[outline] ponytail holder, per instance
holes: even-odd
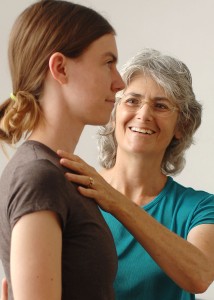
[[[18,100],[17,99],[17,97],[12,93],[10,93],[10,98],[14,101]]]

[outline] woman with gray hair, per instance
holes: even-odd
[[[66,176],[69,180],[80,184],[79,191],[82,195],[92,198],[98,203],[103,210],[103,215],[112,232],[116,246],[119,262],[117,275],[114,285],[117,300],[189,300],[195,299],[195,294],[204,292],[214,280],[214,196],[204,191],[197,191],[189,187],[185,187],[174,181],[171,176],[181,172],[185,163],[184,155],[186,150],[193,142],[193,136],[201,122],[201,106],[195,97],[192,87],[191,75],[186,65],[179,60],[151,49],[145,49],[132,58],[122,69],[122,76],[126,86],[124,90],[118,93],[116,104],[109,123],[105,126],[101,127],[99,133],[99,156],[102,167],[101,176],[90,166],[77,156],[60,151],[57,153],[62,157],[61,164],[80,174],[67,173]]]
[[[167,147],[162,160],[161,165],[162,172],[167,175],[171,174],[172,175],[178,174],[183,168],[185,164],[185,159],[184,157],[185,151],[193,142],[193,135],[200,125],[201,121],[201,106],[196,100],[192,88],[192,79],[189,70],[184,63],[170,56],[161,54],[159,51],[151,49],[145,49],[129,60],[123,67],[121,72],[124,81],[127,87],[138,75],[143,75],[152,79],[161,87],[162,87],[165,93],[173,102],[172,110],[170,110],[173,114],[173,110],[179,110],[179,114],[177,122],[177,126],[181,134],[180,138],[178,139],[174,136]],[[116,109],[118,104],[124,103],[123,97],[125,92],[124,90],[117,93],[117,100],[114,111],[112,113],[111,120],[106,126],[100,127],[98,138],[99,148],[99,159],[101,166],[107,169],[111,168],[115,165],[117,149],[117,142],[115,136],[115,125]],[[129,100],[125,100],[126,104],[133,110],[138,109],[142,103],[137,99],[133,99]],[[163,110],[157,102],[156,110]],[[135,104],[137,100],[138,104]]]

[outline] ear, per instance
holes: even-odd
[[[182,138],[182,133],[178,130],[176,130],[174,136],[177,140],[178,140]]]
[[[65,84],[67,82],[66,65],[66,58],[62,53],[58,52],[56,52],[50,57],[49,62],[49,66],[50,72],[53,78],[61,84]]]

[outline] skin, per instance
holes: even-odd
[[[117,51],[115,39],[112,34],[107,34],[92,43],[84,54],[76,59],[71,59],[66,57],[60,53],[56,53],[51,56],[49,63],[50,70],[44,85],[44,95],[40,100],[45,117],[45,120],[39,124],[30,137],[30,139],[37,140],[44,143],[55,151],[59,148],[58,145],[61,144],[62,149],[71,152],[73,152],[85,125],[98,125],[107,123],[114,105],[115,97],[116,92],[124,88],[124,84],[120,76],[116,67],[117,59]]]
[[[178,115],[178,111],[165,118],[155,115],[146,103],[138,112],[127,112],[121,104],[117,106],[115,132],[118,144],[116,164],[112,169],[102,170],[101,174],[78,157],[60,150],[56,153],[61,157],[61,164],[82,175],[66,173],[68,180],[84,185],[78,188],[80,193],[95,200],[102,208],[116,217],[135,237],[142,245],[156,262],[178,286],[194,294],[203,293],[207,289],[214,279],[214,224],[204,224],[196,226],[190,231],[186,241],[163,226],[141,208],[139,206],[150,202],[163,188],[166,182],[166,176],[161,173],[160,166],[162,158],[166,148],[173,136],[180,137],[180,133],[176,126]],[[133,80],[127,88],[126,92],[137,92],[144,96],[148,101],[163,95],[164,91],[148,78],[141,77]],[[132,131],[132,127],[152,130],[152,134],[148,135]],[[88,187],[90,182],[89,177],[93,178],[94,182],[92,186]],[[123,162],[128,160],[128,164]]]
[[[1,297],[0,299],[3,300],[7,300],[8,298],[8,288],[6,279],[5,277],[2,281],[1,288]]]
[[[174,112],[168,118],[160,117],[155,117],[148,104],[145,104],[137,113],[127,111],[122,104],[117,105],[115,135],[118,144],[117,153],[117,161],[115,167],[108,171],[103,171],[103,176],[116,188],[137,204],[142,205],[153,199],[162,189],[166,182],[166,177],[162,174],[160,166],[166,148],[174,135],[178,139],[180,134],[176,127],[178,113]],[[164,90],[159,86],[150,77],[137,76],[125,90],[125,95],[137,94],[141,95],[144,100],[151,101],[157,98],[162,98],[166,97]],[[113,178],[117,172],[125,174],[122,179],[123,187],[118,179],[117,183]],[[144,134],[135,130],[140,129],[150,130],[153,134]],[[129,167],[125,168],[123,161],[129,161]],[[135,186],[130,192],[130,179]],[[136,178],[136,183],[133,183],[133,177]],[[153,179],[153,181],[148,181],[148,177]],[[140,171],[143,166],[144,172]]]
[[[160,161],[167,145],[174,134],[179,139],[180,134],[176,127],[177,113],[166,119],[161,119],[154,116],[148,106],[145,105],[138,113],[129,113],[123,110],[122,106],[118,106],[116,118],[116,134],[118,142],[118,153],[115,166],[109,170],[102,170],[101,175],[94,169],[77,156],[61,150],[56,152],[62,157],[61,164],[77,172],[82,175],[67,173],[66,176],[69,180],[85,186],[77,188],[80,193],[95,200],[104,210],[108,211],[116,217],[136,238],[165,272],[182,288],[193,293],[201,293],[205,291],[214,279],[214,225],[205,224],[197,226],[190,231],[187,241],[176,235],[160,224],[143,210],[138,206],[148,203],[158,194],[165,184],[166,180],[165,176],[160,172]],[[126,90],[130,92],[136,91],[141,87],[140,93],[147,95],[147,99],[152,99],[154,90],[160,95],[161,90],[157,91],[155,83],[150,85],[144,82],[139,86],[140,81],[133,81]],[[139,133],[132,133],[129,128],[133,126],[136,127],[149,129],[155,132],[152,136],[145,136]],[[91,188],[87,188],[90,182],[89,177],[92,177],[94,182]],[[129,158],[129,164],[124,164],[123,160]],[[4,295],[0,300],[8,300]],[[5,292],[5,285],[3,285],[3,295]],[[131,180],[132,186],[129,185]]]
[[[176,127],[178,113],[174,112],[169,116],[165,117],[155,116],[147,102],[155,101],[155,99],[163,99],[167,98],[163,89],[154,82],[150,77],[145,77],[141,75],[135,78],[125,90],[126,99],[132,101],[134,95],[140,95],[140,98],[146,101],[142,108],[135,113],[126,110],[123,104],[118,104],[116,115],[117,125],[115,131],[116,140],[119,146],[118,149],[122,153],[118,156],[129,154],[131,158],[134,153],[139,154],[139,158],[143,157],[144,160],[146,155],[153,158],[156,157],[158,162],[162,161],[163,156],[166,148],[174,135],[178,139],[180,135]],[[153,133],[150,134],[145,134],[141,132],[133,131],[132,127],[149,130]],[[169,99],[168,103],[172,103]],[[171,126],[167,125],[170,123]]]
[[[36,128],[28,139],[39,141],[55,151],[60,148],[72,153],[74,150],[84,127],[87,124],[95,125],[100,124],[105,124],[109,119],[114,103],[114,99],[116,92],[124,88],[124,84],[116,68],[117,56],[117,51],[115,39],[111,33],[98,39],[92,43],[82,56],[76,59],[69,59],[60,53],[54,53],[51,57],[49,63],[49,71],[44,84],[44,90],[42,98],[40,100],[44,116]],[[36,299],[45,300],[61,300],[61,266],[62,236],[61,227],[57,216],[54,212],[48,211],[42,211],[23,216],[16,224],[12,232],[11,249],[11,277],[14,295],[16,300],[32,300]],[[4,282],[2,300],[7,295],[6,286]]]

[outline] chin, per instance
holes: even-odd
[[[105,125],[109,122],[110,118],[110,115],[109,118],[103,118],[101,119],[100,117],[100,119],[96,121],[94,119],[94,123],[93,121],[90,125],[99,126]]]

